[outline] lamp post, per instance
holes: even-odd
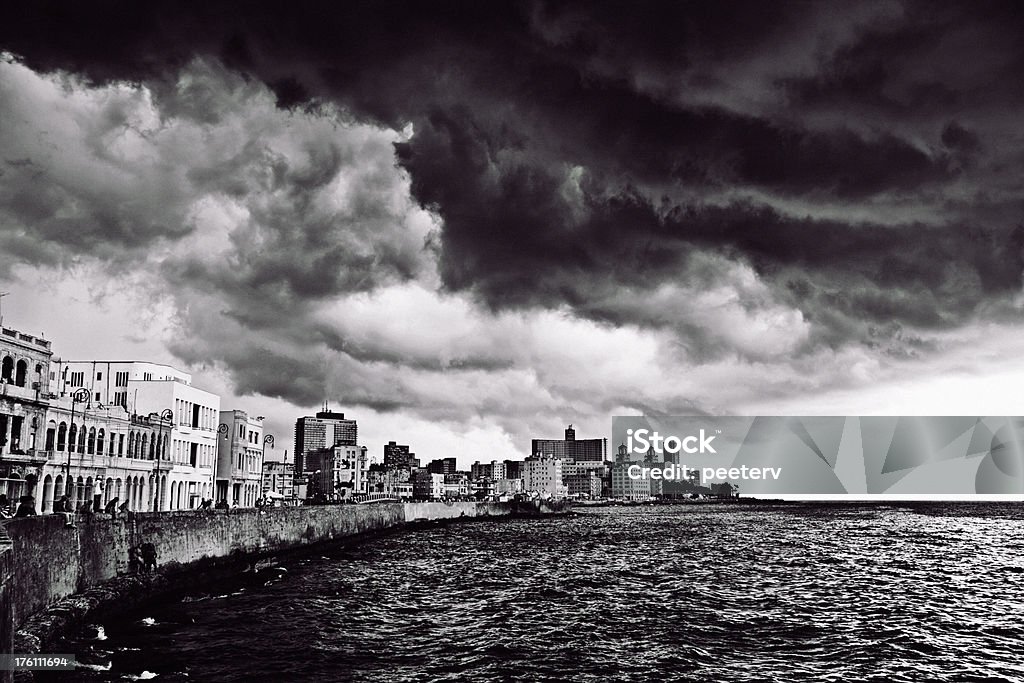
[[[72,395],[71,421],[68,433],[68,440],[65,445],[67,450],[67,469],[64,494],[71,498],[72,489],[71,478],[71,460],[72,446],[71,435],[74,434],[75,442],[75,446],[77,449],[77,434],[75,428],[75,408],[77,403],[88,403],[91,395],[89,391],[83,387],[75,391]],[[83,407],[83,416],[85,411]]]
[[[172,423],[174,415],[173,409],[167,408],[159,413],[160,425],[160,432],[163,432],[164,423],[166,423],[168,429],[167,436],[162,442],[161,446],[156,449],[155,479],[154,490],[154,511],[160,511],[162,507],[162,489],[160,476],[161,474],[161,460],[163,456],[162,452],[168,449],[167,442],[170,438],[173,427]]]
[[[219,438],[228,439],[229,427],[226,423],[221,423],[218,428]],[[230,439],[225,446],[228,457],[234,459],[230,451]],[[230,472],[232,468],[230,465],[227,469],[229,478],[226,489],[230,489]],[[230,491],[225,489],[224,497],[223,500],[227,501]],[[219,496],[219,492],[216,489],[217,483],[215,474],[215,496]],[[220,459],[220,448],[218,445],[218,466]],[[215,467],[215,472],[219,468]]]
[[[265,434],[262,442],[263,446],[261,451],[260,472],[259,490],[262,497],[263,475],[263,471],[265,459],[265,450],[268,444],[273,450],[275,442],[275,437],[271,434]]]

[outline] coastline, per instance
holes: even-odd
[[[5,525],[12,539],[11,576],[1,617],[12,632],[14,653],[40,654],[89,620],[134,608],[198,586],[224,580],[241,580],[284,558],[365,541],[391,533],[441,524],[568,514],[569,505],[539,503],[388,503],[365,506],[321,506],[234,511],[230,513],[144,513],[114,520],[99,514],[71,530],[56,516],[29,518]],[[132,539],[151,538],[161,550],[159,568],[151,574],[129,574],[126,561],[110,557],[116,554],[127,557],[125,541],[118,536]],[[74,548],[75,559],[69,566],[55,567],[51,543]],[[13,680],[33,680],[30,672],[21,672]],[[33,581],[51,580],[48,586],[30,586]],[[46,601],[37,610],[30,607],[42,598]]]

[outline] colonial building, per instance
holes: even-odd
[[[0,327],[0,491],[16,504],[21,495],[34,495],[38,506],[38,494],[36,490],[47,455],[39,436],[45,422],[45,415],[50,399],[50,383],[51,343],[45,339],[9,328]]]
[[[150,511],[154,509],[158,480],[166,496],[170,467],[168,448],[173,421],[154,414],[144,416],[128,414],[122,406],[97,405],[82,391],[76,396],[53,399],[47,410],[44,443],[47,460],[43,468],[42,484],[37,507],[41,512],[52,512],[54,501],[66,494],[76,507],[99,496],[101,505],[117,497],[120,503],[127,502],[131,511]]]
[[[226,500],[233,506],[252,507],[262,495],[263,483],[263,461],[265,445],[262,416],[254,417],[241,410],[228,410],[219,412],[217,464],[215,477],[217,501]]]
[[[202,499],[214,497],[214,478],[217,456],[217,433],[220,404],[219,396],[192,386],[192,375],[163,364],[135,361],[55,361],[53,365],[56,371],[56,391],[60,397],[69,398],[82,388],[86,390],[94,407],[121,406],[132,416],[169,415],[173,423],[168,443],[166,468],[166,479],[162,474],[158,509],[164,510],[197,508]]]

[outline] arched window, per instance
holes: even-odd
[[[88,432],[87,443],[87,454],[94,454],[96,450],[96,429],[93,427],[91,427]]]
[[[20,387],[24,387],[26,383],[26,379],[28,368],[28,362],[22,359],[18,361],[16,367],[15,384]]]
[[[67,424],[62,421],[59,425],[57,432],[57,451],[64,451],[66,446],[67,428]]]
[[[143,458],[147,457],[148,443],[148,435],[144,433],[142,434],[141,451],[141,457]]]
[[[69,452],[76,452],[77,435],[78,431],[78,426],[72,423],[70,427],[68,438],[69,440],[68,448]]]
[[[100,428],[97,434],[97,443],[96,447],[97,453],[102,455],[104,452],[104,429]]]
[[[130,431],[128,435],[128,440],[127,447],[128,457],[133,457],[134,435],[135,437],[134,431]]]
[[[57,426],[54,420],[49,420],[47,426],[45,446],[45,450],[52,451],[55,449]]]
[[[81,453],[85,453],[87,438],[87,431],[83,425],[79,431],[78,438],[78,451]]]
[[[10,381],[13,379],[14,365],[13,357],[5,356],[0,364],[0,380],[5,381]]]
[[[156,439],[151,437],[149,447],[149,459],[151,460],[155,459],[156,453]]]

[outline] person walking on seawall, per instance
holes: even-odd
[[[75,528],[74,519],[74,511],[67,495],[63,495],[54,505],[54,514],[60,515],[64,518],[66,527]]]
[[[107,503],[104,509],[104,512],[111,515],[112,519],[116,519],[116,514],[118,506],[119,497],[115,497]]]
[[[130,511],[129,505],[129,501],[125,500],[117,509],[122,512],[127,516]]]

